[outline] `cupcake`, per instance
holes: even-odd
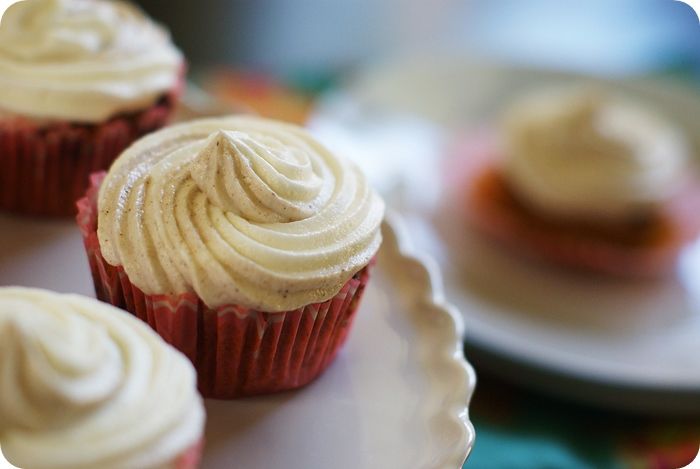
[[[194,369],[185,357],[168,345],[142,322],[109,305],[82,296],[59,294],[39,289],[0,287],[0,442],[6,460],[16,466],[29,469],[89,469],[158,468],[189,469],[198,467],[204,420],[203,402],[196,390]]]
[[[658,276],[672,269],[683,246],[698,234],[700,200],[698,188],[690,167],[690,146],[682,132],[664,117],[631,100],[595,89],[569,88],[536,93],[523,99],[506,112],[503,125],[495,135],[488,132],[460,143],[458,153],[461,168],[456,173],[461,203],[471,224],[516,252],[570,267],[625,276]]]
[[[183,83],[184,63],[180,52],[174,47],[165,31],[146,17],[139,9],[125,3],[100,0],[25,0],[14,4],[5,12],[0,23],[0,209],[24,214],[66,216],[75,214],[75,201],[85,193],[91,172],[108,168],[116,156],[137,138],[163,126],[170,116]]]
[[[125,309],[149,323],[167,341],[189,356],[198,372],[200,390],[206,397],[229,398],[296,388],[310,382],[330,364],[347,335],[369,276],[369,271],[381,241],[380,225],[385,207],[357,167],[329,151],[298,126],[252,117],[228,117],[197,120],[165,128],[141,139],[120,155],[108,173],[94,175],[86,197],[79,202],[79,220],[98,298]]]

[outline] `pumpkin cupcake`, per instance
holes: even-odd
[[[138,141],[120,156],[106,175],[95,175],[86,197],[79,204],[78,222],[82,230],[98,297],[137,315],[190,358],[198,370],[200,391],[207,397],[226,398],[284,390],[304,385],[320,374],[333,359],[347,335],[381,241],[380,225],[385,207],[357,167],[329,151],[298,126],[252,117],[230,117],[198,120],[165,128]]]
[[[193,469],[198,467],[203,432],[204,412],[201,398],[197,393],[194,369],[184,356],[168,345],[142,322],[112,306],[80,296],[60,294],[38,289],[0,287],[0,439],[4,456],[15,466],[36,469],[90,469],[155,468]]]
[[[86,190],[90,173],[108,167],[117,155],[137,138],[164,125],[170,116],[183,83],[184,65],[181,53],[173,46],[167,33],[135,7],[118,1],[90,0],[25,0],[14,4],[5,12],[0,23],[0,209],[25,214],[63,216],[75,214],[75,202]]]
[[[672,270],[681,249],[697,235],[699,226],[700,192],[690,164],[690,146],[681,131],[665,118],[633,101],[595,89],[573,88],[547,91],[531,95],[512,106],[506,114],[503,127],[496,132],[486,132],[476,138],[469,138],[459,144],[457,154],[460,169],[457,173],[458,194],[469,223],[517,252],[574,268],[626,276],[658,276]]]

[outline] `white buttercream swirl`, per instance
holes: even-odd
[[[0,444],[7,459],[16,466],[29,469],[148,468],[173,468],[177,458],[200,440],[203,431],[204,413],[201,399],[197,393],[195,371],[187,359],[160,339],[146,324],[116,308],[92,299],[35,289],[2,287],[0,291]]]
[[[534,208],[548,214],[566,218],[596,220],[624,220],[642,215],[670,198],[681,184],[688,159],[689,147],[682,133],[663,117],[632,102],[591,89],[566,89],[534,94],[516,105],[507,114],[505,132],[505,171],[510,185],[523,200]]]
[[[98,236],[103,255],[110,264],[123,266],[131,281],[148,294],[174,294],[194,291],[210,307],[235,304],[270,312],[291,310],[312,303],[324,301],[335,295],[349,278],[366,265],[377,252],[381,240],[380,227],[384,205],[356,166],[330,152],[299,127],[253,117],[230,117],[195,121],[166,128],[142,139],[122,154],[112,167],[102,185],[99,197]]]
[[[167,33],[135,7],[123,2],[99,0],[25,0],[14,4],[5,12],[0,23],[0,108],[3,112],[40,119],[64,119],[81,122],[101,122],[118,113],[144,109],[177,85],[183,62],[180,52],[173,46]]]

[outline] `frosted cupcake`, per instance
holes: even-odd
[[[517,103],[507,112],[499,135],[465,142],[459,150],[467,178],[461,180],[469,220],[477,227],[519,252],[569,266],[616,274],[637,276],[656,275],[669,271],[673,266],[680,250],[698,231],[698,190],[690,166],[690,146],[681,131],[662,116],[634,102],[596,90],[575,88],[549,91],[530,96]]]
[[[294,388],[310,382],[330,363],[346,337],[368,279],[369,268],[381,242],[380,225],[385,207],[358,168],[326,149],[299,127],[250,116],[197,120],[163,129],[138,141],[120,156],[106,176],[95,176],[86,198],[81,201],[78,217],[99,298],[124,308],[146,321],[169,342],[188,355],[198,370],[200,389],[205,396],[227,398]]]
[[[12,5],[4,14],[0,23],[0,209],[21,213],[43,215],[75,215],[75,201],[84,194],[90,173],[108,167],[117,155],[137,138],[164,125],[169,118],[182,85],[184,69],[183,57],[170,41],[168,34],[136,8],[125,3],[100,0],[25,0]]]
[[[198,467],[205,412],[196,389],[195,371],[186,358],[164,342],[142,322],[109,305],[77,295],[65,295],[37,289],[0,287],[0,442],[4,455],[15,466],[30,469],[118,469],[129,468],[152,469],[189,469]]]

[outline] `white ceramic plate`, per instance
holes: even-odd
[[[464,359],[460,338],[461,322],[459,315],[444,301],[439,277],[430,261],[421,261],[409,255],[404,240],[398,238],[393,222],[382,227],[385,239],[373,280],[368,288],[349,340],[337,359],[322,377],[304,389],[272,396],[233,401],[206,401],[208,418],[203,466],[208,469],[239,467],[252,468],[382,468],[393,467],[454,468],[461,466],[472,446],[475,434],[468,418],[468,404],[475,382],[473,371]],[[35,221],[0,215],[0,285],[25,285],[93,296],[91,280],[78,229],[71,222]]]
[[[676,276],[660,282],[625,282],[586,277],[512,258],[496,246],[468,233],[460,223],[460,217],[441,204],[440,168],[449,131],[480,124],[496,115],[499,107],[526,88],[581,79],[563,74],[482,65],[456,60],[411,61],[367,74],[342,92],[327,98],[319,107],[310,125],[327,144],[351,155],[362,164],[389,201],[405,217],[416,247],[437,259],[444,274],[447,293],[465,317],[465,337],[473,360],[512,380],[571,397],[622,408],[652,411],[700,411],[700,244],[690,247],[683,255]],[[618,86],[651,102],[676,119],[696,142],[700,136],[700,98],[697,93],[674,84],[651,82],[624,82],[616,84],[599,81],[600,86]]]

